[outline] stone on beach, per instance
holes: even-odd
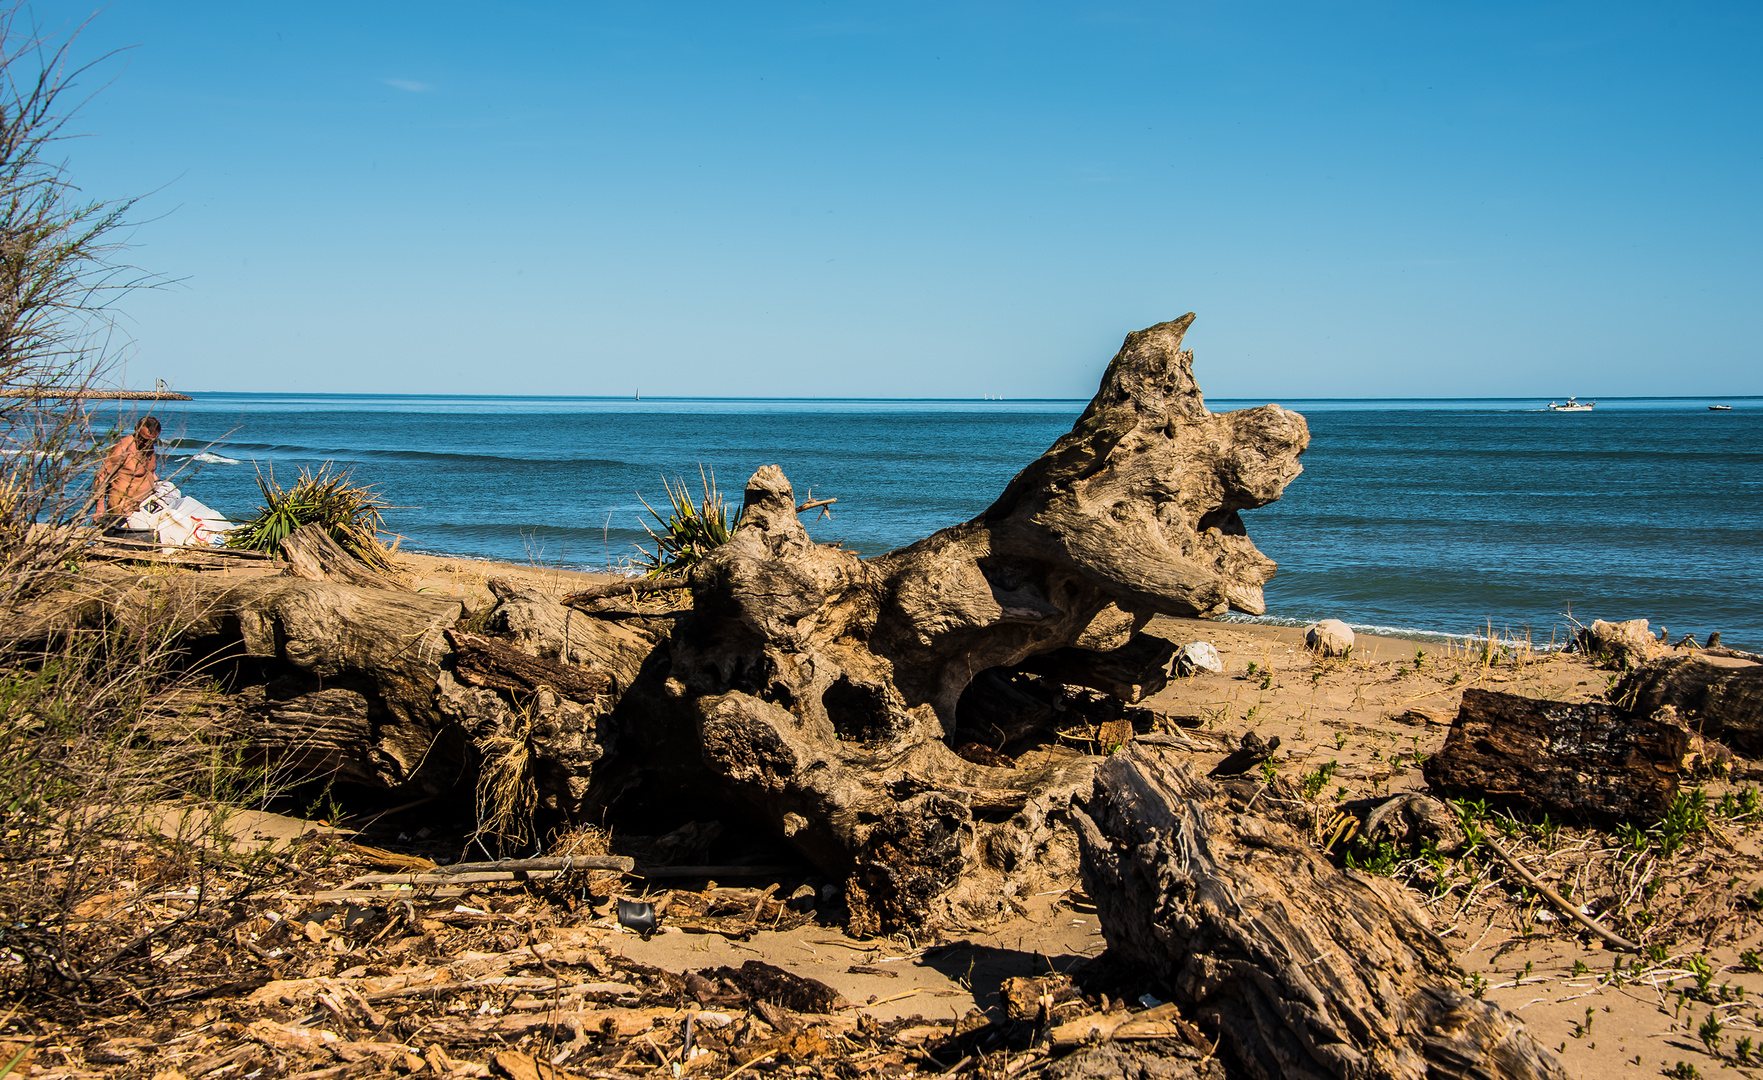
[[[1313,624],[1305,630],[1305,647],[1325,656],[1346,656],[1353,647],[1355,636],[1351,628],[1339,619],[1327,619]]]
[[[1615,623],[1599,619],[1578,635],[1578,645],[1583,651],[1595,657],[1601,655],[1622,667],[1626,667],[1649,660],[1662,646],[1651,634],[1648,619],[1636,619]]]
[[[1173,667],[1175,674],[1185,677],[1203,672],[1216,674],[1224,671],[1224,666],[1212,642],[1198,641],[1185,645],[1178,650],[1174,658]]]

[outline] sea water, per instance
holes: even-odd
[[[1720,630],[1727,645],[1763,649],[1763,399],[1730,399],[1732,412],[1711,412],[1705,399],[1602,399],[1592,413],[1554,414],[1534,400],[1281,401],[1306,415],[1313,438],[1300,475],[1278,503],[1242,514],[1251,538],[1280,568],[1266,590],[1267,619],[1295,624],[1335,616],[1357,627],[1406,634],[1528,633],[1538,642],[1564,638],[1572,620],[1646,618],[1678,635]],[[168,467],[185,491],[238,520],[257,507],[259,471],[286,485],[302,470],[333,461],[388,499],[387,526],[412,550],[580,568],[619,566],[640,553],[648,504],[666,512],[663,479],[683,478],[696,496],[707,478],[738,507],[743,482],[760,465],[779,464],[799,498],[837,498],[829,516],[803,515],[812,537],[873,556],[971,518],[987,507],[1014,474],[1071,427],[1083,401],[858,401],[627,399],[201,393],[194,402],[160,405]],[[1263,403],[1213,400],[1214,412]]]

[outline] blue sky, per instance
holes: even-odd
[[[199,390],[480,393],[1086,397],[1125,332],[1192,310],[1200,384],[1214,397],[1763,394],[1763,349],[1756,328],[1763,275],[1763,7],[1752,3],[1293,3],[256,4],[111,0],[80,35],[80,57],[132,47],[102,66],[67,152],[73,175],[93,198],[143,194],[132,260],[177,283],[121,304],[135,342],[126,381]],[[47,28],[77,25],[92,6],[57,2],[32,7]]]

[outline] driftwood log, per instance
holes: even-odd
[[[732,540],[694,567],[675,610],[579,609],[528,587],[492,580],[495,605],[461,625],[459,603],[392,590],[316,542],[293,545],[290,555],[310,576],[186,585],[199,617],[190,650],[228,668],[243,740],[304,769],[424,795],[459,789],[495,747],[521,746],[542,805],[565,818],[596,821],[640,804],[652,819],[636,832],[659,832],[692,818],[725,820],[777,838],[846,887],[852,930],[865,933],[987,922],[1010,913],[1020,894],[1074,878],[1078,853],[1068,808],[1101,759],[1066,746],[1060,726],[1079,718],[1099,751],[1148,721],[1124,711],[1165,679],[1170,644],[1138,634],[1152,615],[1204,616],[1264,610],[1261,591],[1275,566],[1250,543],[1238,512],[1273,502],[1296,475],[1309,436],[1303,417],[1274,405],[1217,415],[1207,410],[1181,342],[1192,315],[1130,334],[1074,428],[1019,474],[983,514],[872,560],[810,539],[790,483],[774,465],[752,475]],[[74,621],[119,617],[141,590],[131,586]]]
[[[1244,1075],[1269,1080],[1285,1078],[1565,1077],[1563,1069],[1512,1014],[1459,992],[1461,973],[1413,900],[1390,880],[1334,867],[1301,832],[1250,810],[1255,783],[1215,784],[1201,778],[1169,747],[1136,741],[1100,765],[1092,788],[1075,808],[1084,877],[1111,953],[1149,972],[1168,999],[1217,1043],[1218,1054]]]
[[[297,529],[280,541],[279,548],[288,565],[285,572],[289,575],[315,581],[330,581],[373,589],[408,591],[404,585],[388,575],[372,569],[346,551],[318,524],[308,524]]]
[[[1668,705],[1677,708],[1680,717],[1705,736],[1716,738],[1752,757],[1763,755],[1763,665],[1731,657],[1693,653],[1687,656],[1669,657],[1648,663],[1628,674],[1615,688],[1615,698],[1633,711],[1649,716]]]
[[[1121,649],[1155,613],[1189,616],[1264,610],[1261,589],[1274,567],[1248,540],[1237,511],[1272,502],[1295,475],[1309,434],[1301,417],[1273,405],[1223,415],[1207,412],[1181,341],[1192,315],[1129,335],[1074,429],[1015,478],[996,502],[976,519],[874,560],[812,541],[798,517],[794,492],[779,468],[767,465],[749,480],[734,537],[691,571],[693,607],[676,629],[665,691],[692,729],[674,745],[694,745],[709,784],[756,819],[771,823],[814,863],[846,880],[852,929],[860,933],[993,920],[1023,891],[1071,874],[1076,854],[1066,815],[1071,794],[1086,787],[1096,759],[1041,754],[1031,767],[1000,769],[962,759],[947,744],[959,727],[958,704],[977,674],[1073,647],[1096,653]],[[1005,813],[977,809],[980,792],[1017,792]]]
[[[602,600],[620,598],[637,598],[655,593],[680,590],[690,587],[686,579],[669,576],[659,577],[622,580],[595,585],[567,594],[563,599],[563,603],[572,607],[589,605]]]
[[[1440,751],[1426,761],[1422,770],[1431,788],[1444,795],[1486,799],[1490,805],[1550,815],[1559,820],[1612,824],[1630,820],[1651,825],[1664,815],[1678,789],[1682,764],[1692,742],[1689,730],[1673,724],[1631,714],[1615,706],[1599,702],[1575,704],[1539,700],[1472,688],[1464,692],[1461,707]]]

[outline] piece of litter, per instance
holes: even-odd
[[[1148,993],[1141,995],[1138,1000],[1141,1005],[1146,1008],[1154,1008],[1166,1003]]]

